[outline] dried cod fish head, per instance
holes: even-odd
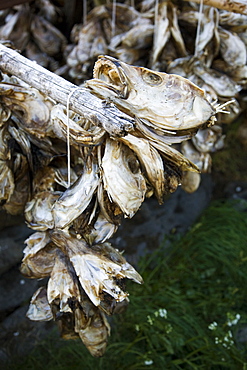
[[[191,139],[193,143],[197,150],[204,153],[209,152],[214,152],[223,148],[225,135],[222,134],[222,130],[221,126],[215,125],[215,126],[208,128],[197,131],[199,132]]]
[[[27,162],[27,158],[21,153],[16,153],[12,158],[12,163],[14,186],[14,190],[3,207],[9,214],[15,215],[23,213],[25,205],[29,198],[30,194],[30,182],[29,167]],[[8,172],[7,176],[10,176],[9,181],[11,178],[10,172]]]
[[[1,204],[2,204],[9,200],[14,191],[15,187],[14,178],[12,170],[8,167],[7,162],[0,159],[0,200]]]
[[[32,297],[29,308],[26,314],[26,315],[30,320],[37,321],[49,321],[53,319],[53,315],[49,304],[47,298],[47,292],[45,287],[40,287],[34,294]]]
[[[52,212],[52,208],[54,204],[58,199],[61,193],[54,193],[46,191],[47,192],[41,192],[36,195],[33,199],[26,203],[25,210],[25,218],[27,222],[29,227],[35,230],[46,231],[44,230],[50,229],[54,227],[54,217]]]
[[[49,234],[46,232],[36,232],[30,236],[25,241],[26,246],[23,252],[24,255],[20,269],[22,274],[27,277],[32,278],[43,278],[50,275],[52,271],[54,265],[56,248],[54,244],[50,240]]]
[[[122,302],[127,298],[128,293],[124,291],[120,283],[123,278],[128,278],[138,283],[142,283],[142,278],[136,271],[117,251],[110,248],[107,242],[91,248],[89,246],[83,239],[78,240],[67,232],[56,229],[54,231],[50,232],[52,241],[62,250],[64,254],[68,256],[70,261],[74,268],[80,282],[81,286],[93,304],[96,306],[104,307],[104,309],[108,314],[112,313],[112,305],[117,302]]]
[[[31,31],[35,42],[39,47],[42,52],[46,53],[50,56],[54,56],[62,52],[64,48],[67,43],[65,36],[55,27],[50,23],[42,17],[35,15],[32,18],[31,27]]]
[[[237,68],[246,65],[247,55],[246,47],[244,43],[238,35],[234,33],[224,29],[220,28],[219,30],[220,40],[221,40],[220,45],[220,50],[223,60],[232,68]]]
[[[73,185],[64,192],[61,196],[54,204],[52,210],[55,226],[57,228],[64,228],[73,222],[81,213],[85,211],[91,201],[94,194],[98,186],[100,180],[98,174],[98,165],[95,163],[87,163],[89,167],[85,167],[83,173]]]
[[[121,142],[107,138],[105,145],[105,151],[102,160],[102,170],[104,187],[107,191],[109,198],[118,205],[126,217],[132,218],[140,207],[145,198],[146,190],[146,181],[141,171],[139,162],[131,150]]]
[[[77,277],[73,268],[67,256],[64,255],[61,250],[57,248],[56,253],[55,262],[47,287],[47,295],[48,301],[50,305],[54,305],[59,307],[59,312],[73,312],[71,306],[70,302],[80,302],[80,292]]]
[[[18,119],[20,124],[25,131],[40,138],[44,138],[50,130],[50,110],[53,104],[50,100],[40,93],[37,89],[29,87],[29,86],[19,80],[15,79],[15,83],[12,83],[13,80],[5,75],[4,81],[0,83],[0,92],[2,104],[13,112],[15,112],[15,115]]]
[[[104,314],[104,313],[94,306],[87,300],[87,305],[91,305],[89,315],[86,315],[84,311],[79,308],[75,309],[75,332],[79,334],[80,338],[91,354],[91,355],[95,357],[99,357],[103,355],[106,349],[107,343],[107,339],[110,334],[110,327]]]
[[[171,135],[177,135],[181,132],[195,131],[211,118],[216,113],[215,109],[206,99],[204,91],[188,80],[180,76],[161,72],[155,72],[146,68],[131,66],[112,57],[108,56],[100,56],[94,67],[93,79],[86,82],[86,85],[94,94],[103,99],[108,99],[114,103],[119,109],[132,116],[145,120],[145,123],[161,133]]]
[[[55,260],[57,247],[52,243],[48,243],[47,245],[38,251],[34,254],[31,252],[26,254],[22,261],[20,269],[21,273],[25,276],[29,278],[33,278],[40,279],[44,278],[50,275],[53,269]]]

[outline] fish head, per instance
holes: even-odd
[[[96,95],[102,99],[109,100],[115,104],[119,109],[132,116],[145,121],[152,129],[160,131],[164,133],[169,132],[175,135],[185,131],[194,130],[199,128],[207,122],[215,113],[215,109],[207,99],[203,90],[187,79],[177,75],[154,71],[147,68],[128,65],[128,64],[109,56],[100,56],[94,65],[93,79],[86,82],[86,86]]]

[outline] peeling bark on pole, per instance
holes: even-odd
[[[90,93],[86,88],[80,87],[80,90],[74,90],[79,88],[72,83],[38,65],[37,63],[24,57],[17,52],[1,44],[0,45],[0,71],[13,75],[19,78],[31,86],[37,89],[42,93],[60,103],[66,106],[69,95],[70,95],[70,109],[79,114],[93,119],[96,125],[104,128],[111,136],[123,136],[134,129],[134,119],[120,111],[116,107],[101,100]],[[72,90],[74,92],[71,96]]]
[[[247,15],[247,1],[245,0],[203,0],[203,4],[206,5],[214,7],[231,12],[238,13],[245,15]],[[194,2],[199,3],[202,1],[200,0],[183,0],[186,1],[190,1]]]

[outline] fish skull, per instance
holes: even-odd
[[[158,72],[142,67],[131,66],[112,57],[108,56],[100,56],[94,67],[94,79],[87,81],[86,86],[96,95],[102,99],[110,100],[121,110],[128,114],[146,122],[145,123],[153,130],[160,134],[176,135],[180,135],[185,132],[193,133],[212,117],[215,113],[215,109],[208,101],[203,90],[191,82],[187,79],[177,75]]]

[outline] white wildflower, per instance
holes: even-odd
[[[210,325],[209,323],[208,329],[212,330],[216,330],[217,324],[218,323],[214,321],[214,323],[213,321]]]
[[[150,325],[153,325],[153,320],[150,315],[147,315],[147,320]]]
[[[161,309],[161,307],[158,311],[159,316],[166,319],[167,317],[167,310],[165,309]]]
[[[153,360],[147,360],[143,363],[146,365],[148,365],[148,366],[153,364]]]
[[[228,315],[228,319],[227,324],[228,326],[232,326],[237,324],[241,317],[240,314],[236,314],[234,319],[233,316],[229,314]]]

